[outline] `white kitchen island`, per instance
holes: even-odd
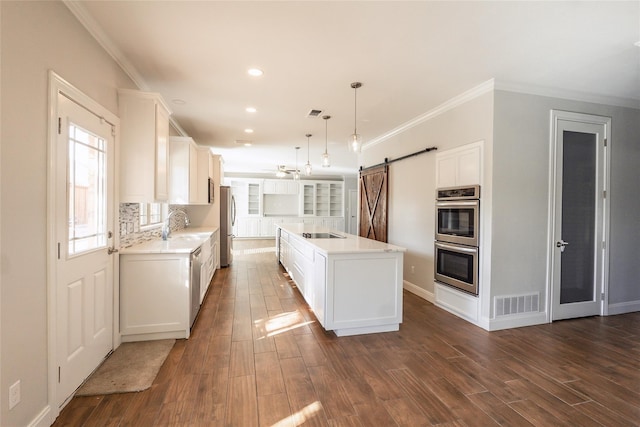
[[[276,226],[276,251],[278,259],[293,280],[325,330],[333,330],[337,336],[345,336],[393,331],[397,331],[402,320],[403,258],[404,248],[308,224],[282,224]],[[345,238],[328,238],[327,233]],[[303,237],[303,233],[311,233],[313,237]],[[320,238],[314,233],[322,233]]]

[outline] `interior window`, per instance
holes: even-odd
[[[163,204],[159,203],[140,203],[140,227],[143,227],[159,225],[162,223],[164,217],[163,212],[164,214]]]

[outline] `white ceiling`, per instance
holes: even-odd
[[[505,87],[516,87],[540,93],[561,93],[576,99],[595,99],[610,103],[640,107],[640,48],[633,45],[640,40],[640,2],[534,2],[326,1],[322,2],[242,1],[83,1],[66,3],[143,89],[161,93],[181,128],[201,145],[209,145],[224,156],[226,172],[274,172],[277,164],[295,167],[296,146],[300,146],[298,164],[301,169],[307,158],[307,133],[313,134],[309,156],[315,172],[325,175],[355,174],[359,165],[356,154],[347,153],[346,142],[354,127],[354,91],[349,85],[357,80],[364,84],[358,91],[357,127],[366,142],[383,137],[389,131],[431,110],[451,98],[491,79]],[[333,166],[321,169],[320,160],[326,137]],[[310,109],[319,109],[333,117],[326,123],[320,118],[306,118]],[[251,77],[246,73],[251,66],[265,70],[262,78]],[[235,140],[252,140],[252,148],[237,144]],[[254,115],[244,111],[247,105],[259,109]],[[255,132],[249,136],[243,131],[251,127]],[[175,104],[176,99],[185,101],[184,105]]]

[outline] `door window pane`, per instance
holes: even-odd
[[[596,206],[597,200],[596,175],[596,163],[597,157],[596,134],[564,131],[563,136],[562,217],[562,239],[569,243],[562,254],[560,304],[593,301],[595,297],[594,273],[595,269]]]
[[[69,152],[67,177],[68,187],[68,254],[73,255],[107,246],[106,225],[106,143],[104,139],[85,130],[72,123],[69,126]]]

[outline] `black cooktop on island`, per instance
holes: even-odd
[[[325,232],[316,232],[314,233],[302,233],[302,236],[306,238],[316,239],[335,238],[345,238],[345,236],[343,236],[331,233]]]

